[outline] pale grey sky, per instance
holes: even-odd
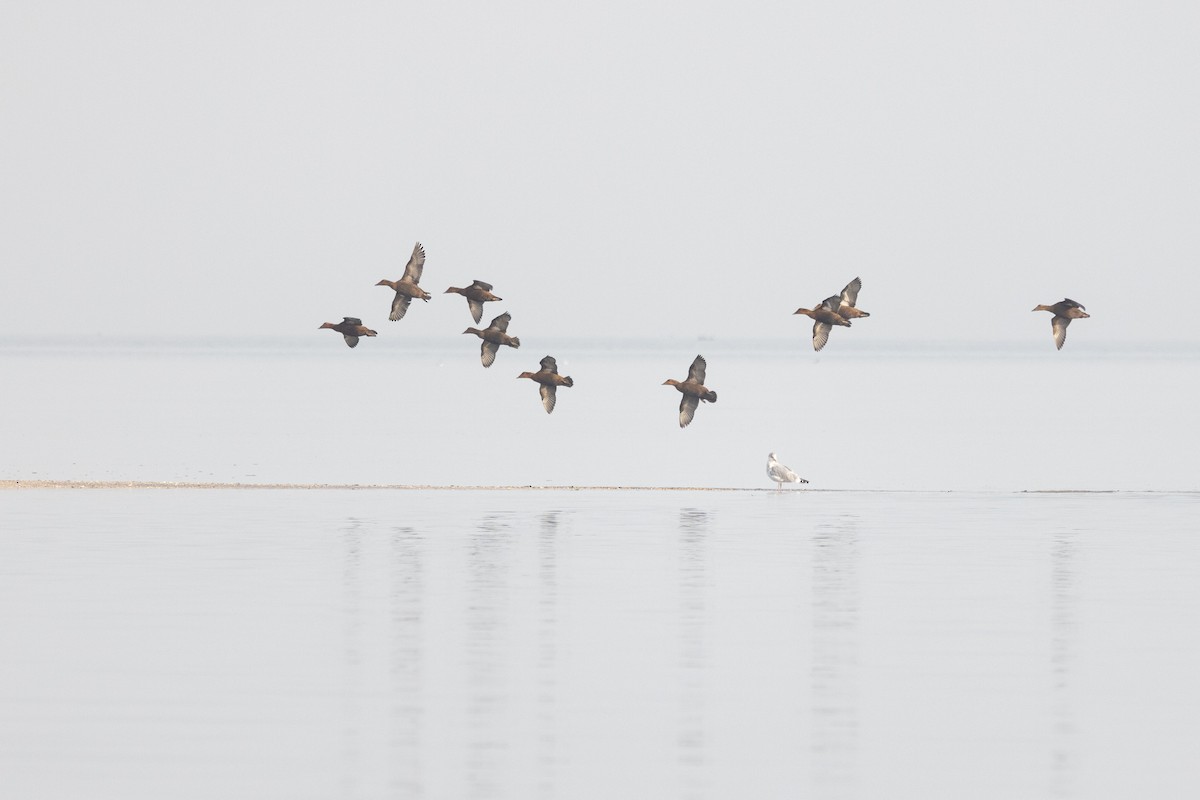
[[[861,305],[875,316],[855,330],[877,342],[940,337],[1009,340],[1049,335],[1048,317],[1028,310],[1069,296],[1089,306],[1089,338],[1200,343],[1200,319],[1186,311],[1200,287],[1200,7],[1183,2],[847,3],[470,3],[14,2],[0,9],[0,334],[253,334],[315,336],[317,324],[355,314],[382,333],[457,334],[468,321],[463,299],[439,293],[477,277],[494,282],[518,335],[567,336],[602,330],[618,335],[808,336],[810,322],[790,315],[862,275]],[[386,322],[390,294],[374,282],[397,277],[418,238],[429,252],[423,285],[436,296],[399,323]]]

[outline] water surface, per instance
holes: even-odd
[[[1034,489],[1197,490],[1200,462],[1194,408],[1200,397],[1200,353],[1193,348],[1105,349],[1082,341],[1058,353],[1047,336],[1035,346],[915,344],[900,348],[865,348],[848,335],[814,354],[804,341],[576,340],[542,342],[531,336],[520,350],[504,348],[491,369],[482,369],[475,337],[410,338],[397,326],[349,350],[337,335],[315,329],[280,339],[128,341],[124,340],[0,341],[0,365],[12,390],[0,397],[0,478],[244,482],[460,485],[768,487],[764,469],[769,451],[820,488],[957,490]],[[708,359],[707,383],[719,393],[716,405],[703,404],[689,429],[677,427],[679,394],[662,381],[683,378],[697,352]],[[515,378],[549,352],[577,385],[559,391],[556,411],[547,416],[532,382]]]
[[[1199,546],[1194,527],[1200,498],[1189,494],[1096,494],[792,492],[10,490],[0,493],[0,795],[16,797],[509,798],[712,797],[1186,797],[1200,777],[1191,752],[1200,730]]]

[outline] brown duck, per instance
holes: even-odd
[[[832,296],[827,298],[814,309],[799,308],[794,313],[808,316],[814,320],[812,341],[814,350],[819,351],[826,345],[833,325],[851,327],[851,322],[839,313],[842,300],[841,296]]]
[[[679,416],[679,424],[682,429],[691,423],[700,401],[716,403],[718,394],[703,385],[706,371],[706,360],[698,354],[690,366],[687,379],[681,382],[674,379],[668,379],[661,385],[671,385],[683,394],[680,405]]]
[[[360,337],[375,337],[377,332],[368,328],[362,324],[361,320],[357,318],[345,317],[342,323],[336,323],[324,322],[319,329],[329,328],[343,334],[346,344],[351,348],[356,347]]]
[[[554,410],[556,402],[556,390],[558,386],[572,387],[574,383],[570,376],[559,376],[557,369],[556,360],[549,355],[540,360],[541,369],[537,372],[522,372],[517,379],[528,378],[538,383],[542,404],[548,414]]]
[[[481,347],[481,361],[484,368],[489,367],[493,364],[500,345],[506,345],[516,349],[520,347],[520,338],[509,336],[506,332],[512,316],[506,312],[492,320],[488,328],[481,330],[469,326],[463,333],[469,333],[474,334],[483,340]]]
[[[1052,305],[1038,305],[1031,311],[1049,311],[1054,315],[1051,321],[1053,334],[1057,349],[1061,350],[1065,342],[1066,330],[1072,319],[1088,318],[1090,315],[1086,313],[1084,306],[1073,300],[1065,298],[1063,300]]]
[[[840,316],[848,320],[852,319],[870,317],[869,313],[861,310],[856,307],[857,298],[862,286],[861,278],[857,277],[845,286],[840,294],[837,312]]]
[[[455,293],[465,296],[468,302],[469,308],[475,322],[480,322],[483,312],[483,302],[502,301],[502,298],[492,293],[493,288],[491,284],[475,279],[472,284],[464,288],[450,287],[444,293]]]
[[[413,299],[420,299],[427,302],[432,296],[423,290],[418,285],[422,275],[426,256],[423,246],[417,241],[400,281],[392,281],[385,279],[379,281],[376,285],[391,287],[396,293],[391,306],[390,321],[398,321],[404,317]]]

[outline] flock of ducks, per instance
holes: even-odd
[[[417,298],[427,303],[432,296],[419,286],[427,256],[423,245],[418,241],[415,245],[401,277],[397,280],[382,279],[376,285],[389,287],[395,293],[391,303],[389,320],[395,322],[404,318],[413,300]],[[463,334],[473,334],[481,339],[480,357],[483,368],[492,367],[501,346],[519,349],[520,339],[507,333],[512,316],[506,312],[494,318],[485,329],[467,327]],[[519,374],[517,379],[528,378],[538,384],[542,405],[547,413],[553,412],[556,404],[556,391],[559,386],[573,387],[574,382],[571,377],[558,374],[556,359],[548,354],[540,361],[540,369],[535,372],[526,371]],[[493,292],[494,286],[481,280],[474,280],[471,285],[464,287],[448,287],[445,292],[465,296],[473,321],[481,323],[485,303],[503,301]],[[377,336],[377,332],[365,326],[358,317],[344,317],[341,323],[324,322],[319,329],[332,329],[342,334],[349,348],[356,347],[360,338]]]
[[[857,276],[837,294],[826,298],[813,309],[799,308],[793,313],[813,319],[812,340],[813,349],[818,352],[825,347],[835,326],[850,328],[852,320],[866,318],[871,314],[856,307],[863,281]],[[384,279],[375,284],[394,290],[388,319],[394,322],[403,319],[415,298],[428,303],[432,295],[420,287],[426,256],[423,245],[417,241],[401,278],[395,281]],[[684,429],[691,423],[701,402],[716,403],[718,394],[704,385],[707,365],[702,355],[697,355],[690,366],[686,380],[667,379],[663,384],[675,387],[682,395],[679,408],[679,426]],[[467,327],[462,334],[472,334],[481,339],[480,359],[484,368],[492,367],[501,346],[520,348],[520,338],[507,334],[512,315],[506,312],[494,318],[486,328]],[[549,355],[541,359],[539,371],[521,371],[517,379],[529,379],[538,384],[541,402],[548,415],[555,409],[557,387],[573,387],[573,378],[559,375],[555,358]],[[1061,350],[1065,341],[1067,328],[1072,320],[1090,317],[1083,305],[1068,298],[1051,305],[1038,304],[1033,310],[1052,312],[1051,327],[1056,348]],[[451,286],[444,291],[465,296],[473,320],[480,324],[485,303],[503,301],[493,293],[493,285],[475,279],[471,285],[462,288]],[[356,347],[360,338],[377,336],[377,332],[365,326],[360,318],[344,317],[341,323],[324,322],[319,328],[340,332],[350,348]],[[784,483],[809,483],[777,460],[775,453],[769,453],[766,474],[780,489]]]

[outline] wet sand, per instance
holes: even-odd
[[[776,491],[772,488],[658,487],[640,486],[512,485],[446,485],[378,484],[296,483],[246,483],[190,482],[114,481],[35,480],[7,480],[0,480],[0,490],[31,489],[200,489],[335,490],[484,491],[615,491],[638,491],[669,492],[673,491],[734,492]]]

